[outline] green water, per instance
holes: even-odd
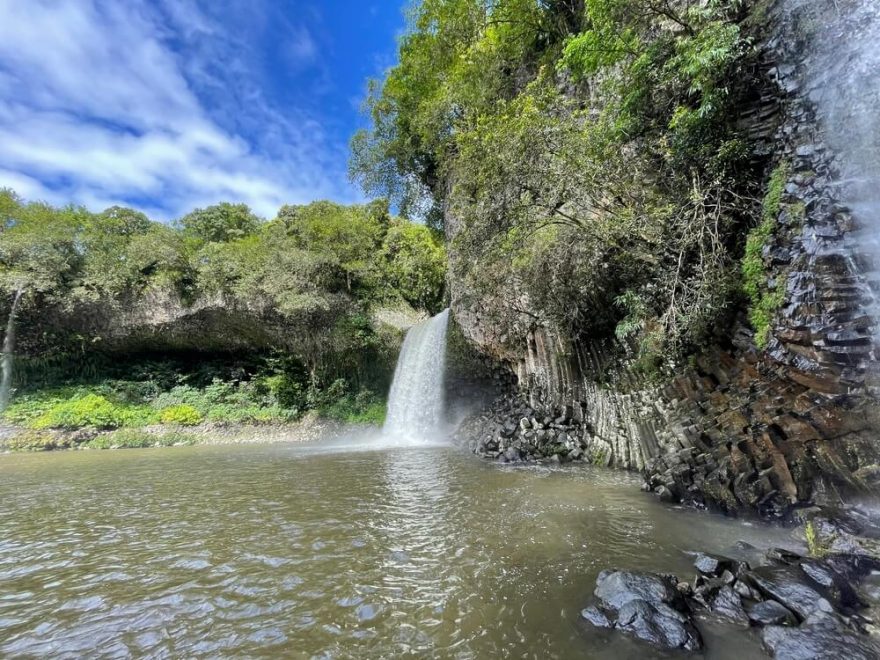
[[[208,447],[0,456],[0,657],[434,657],[443,658],[548,657],[643,658],[657,655],[647,647],[585,627],[577,620],[601,569],[614,567],[694,573],[685,551],[694,549],[725,550],[740,538],[760,547],[787,543],[786,531],[666,507],[639,491],[637,477],[607,470],[530,468],[504,469],[487,465],[456,449],[444,447],[335,452],[312,446],[277,445]],[[706,625],[709,657],[747,658],[759,654],[755,638]]]

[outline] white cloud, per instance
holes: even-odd
[[[268,103],[259,85],[250,84],[246,45],[224,27],[206,16],[195,2],[166,1],[161,11],[138,0],[127,2],[88,0],[0,0],[0,186],[11,186],[25,197],[84,204],[97,210],[103,204],[128,202],[169,220],[195,207],[224,200],[247,202],[260,214],[271,216],[281,204],[324,197],[345,198],[352,196],[344,177],[345,154],[340,147],[329,144],[320,124],[301,110],[282,114]],[[297,39],[302,57],[310,56],[304,40]]]

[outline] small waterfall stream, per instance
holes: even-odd
[[[15,317],[23,292],[20,288],[15,294],[6,327],[2,349],[0,353],[0,412],[4,411],[9,404],[11,393],[15,340]]]
[[[389,397],[388,413],[382,435],[397,442],[417,443],[426,441],[436,436],[442,427],[444,408],[444,384],[446,340],[449,311],[445,311],[411,328],[407,334],[399,357]]]

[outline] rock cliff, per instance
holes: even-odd
[[[821,2],[778,2],[769,10],[770,35],[762,46],[763,80],[752,104],[741,109],[741,127],[757,144],[756,157],[767,158],[768,170],[782,167],[786,177],[773,232],[762,253],[766,289],[783,293],[766,342],[757,341],[742,312],[727,332],[661,381],[648,384],[634,375],[618,350],[599,342],[573,338],[546,323],[530,329],[524,342],[513,345],[493,324],[483,302],[459,282],[451,282],[453,313],[465,336],[483,351],[504,363],[515,374],[522,394],[537,416],[564,417],[576,431],[588,461],[644,471],[650,488],[672,499],[734,511],[746,509],[783,517],[793,506],[809,502],[823,503],[872,488],[880,479],[877,394],[875,294],[870,286],[873,258],[864,234],[875,219],[851,192],[852,153],[841,142],[839,121],[852,121],[853,130],[872,130],[873,123],[860,120],[878,94],[878,86],[857,87],[830,82],[850,71],[869,71],[876,55],[862,46],[870,34],[880,33],[876,8],[868,1]],[[447,217],[447,233],[453,240],[458,229],[455,217]],[[850,107],[850,117],[834,116],[833,107]],[[859,138],[876,145],[877,134]]]

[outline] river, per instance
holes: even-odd
[[[448,658],[531,657],[643,658],[657,653],[620,635],[607,635],[578,621],[600,570],[611,567],[694,574],[687,550],[729,551],[739,539],[760,547],[790,544],[786,530],[666,506],[640,491],[635,475],[590,468],[499,467],[483,463],[451,446],[358,451],[326,445],[207,446],[158,450],[90,451],[0,456],[0,655],[68,657],[396,657],[408,655]],[[722,626],[708,626],[706,658],[759,657],[757,637],[727,645],[728,631]]]

